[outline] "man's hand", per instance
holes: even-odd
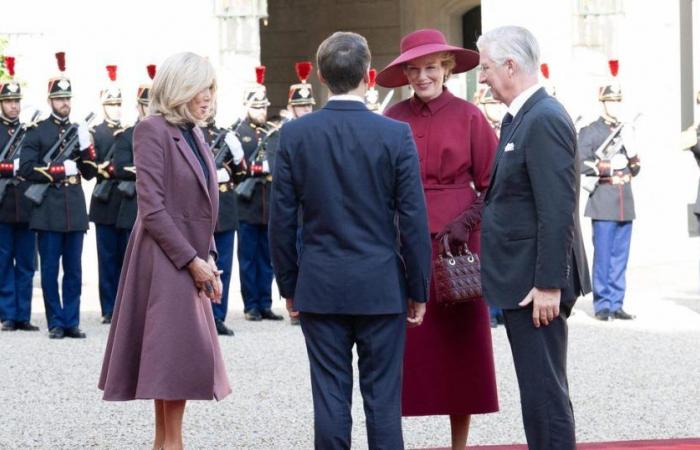
[[[229,148],[231,152],[233,159],[234,164],[238,165],[243,159],[245,155],[240,142],[233,131],[228,131],[224,139],[225,143]]]
[[[409,328],[420,326],[422,324],[426,310],[426,304],[409,299],[408,301],[407,322]]]
[[[300,313],[294,309],[294,302],[293,298],[286,298],[286,308],[290,317],[290,318],[294,318],[299,317]]]
[[[72,160],[68,159],[68,160],[64,161],[63,166],[64,164],[65,174],[67,176],[73,176],[78,174],[78,170],[76,162]]]
[[[533,303],[533,323],[537,329],[542,325],[547,326],[551,322],[559,315],[560,309],[561,289],[539,289],[534,287],[518,305],[525,308],[528,304]]]
[[[77,131],[80,150],[84,150],[90,146],[91,142],[89,128],[87,122],[81,121],[78,125],[78,129]]]

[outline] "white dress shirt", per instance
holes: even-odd
[[[538,82],[532,86],[526,89],[517,96],[511,103],[508,107],[507,112],[511,114],[514,119],[518,113],[527,101],[541,86]]]

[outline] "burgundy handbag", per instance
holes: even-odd
[[[432,275],[435,285],[435,301],[440,304],[453,304],[469,302],[478,299],[482,294],[480,272],[480,261],[478,255],[470,251],[466,243],[459,250],[456,256],[452,254],[448,241],[447,234],[442,239],[441,252],[433,262]]]

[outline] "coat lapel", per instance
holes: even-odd
[[[212,201],[218,191],[217,170],[214,163],[213,154],[211,151],[206,151],[209,147],[205,140],[200,128],[196,127],[194,131],[195,138],[198,144],[203,151],[201,152],[207,166],[209,174],[208,193],[209,200],[213,211],[213,216],[216,220],[218,216],[218,202]]]
[[[190,167],[194,172],[200,186],[204,191],[211,205],[211,197],[205,181],[205,177],[200,164],[189,145],[186,141],[182,133],[179,128],[173,126],[174,130],[172,136],[176,143],[177,148],[188,163]],[[210,178],[216,175],[215,172],[210,172]],[[200,152],[204,155],[210,152]]]

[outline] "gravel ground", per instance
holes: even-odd
[[[581,299],[570,321],[569,371],[572,396],[576,413],[578,438],[581,442],[700,436],[700,351],[700,296],[697,291],[697,261],[680,261],[671,265],[630,268],[627,308],[640,316],[633,322],[600,323],[592,319],[591,299]],[[151,442],[152,414],[150,402],[103,403],[96,387],[108,329],[99,323],[95,285],[85,285],[82,326],[89,336],[87,340],[48,341],[38,289],[35,293],[35,321],[43,330],[39,333],[0,333],[0,449],[148,449]],[[312,448],[312,409],[307,357],[300,329],[285,322],[250,323],[241,319],[240,298],[233,296],[234,308],[228,323],[236,330],[236,337],[220,339],[234,393],[222,402],[190,402],[185,420],[186,446],[195,449],[281,449]],[[501,412],[473,418],[470,444],[524,443],[514,371],[504,328],[500,327],[493,333]],[[406,418],[403,431],[408,449],[449,445],[449,421],[444,417]],[[366,448],[361,399],[357,387],[353,407],[355,448]],[[281,302],[275,301],[276,309],[281,312]]]

